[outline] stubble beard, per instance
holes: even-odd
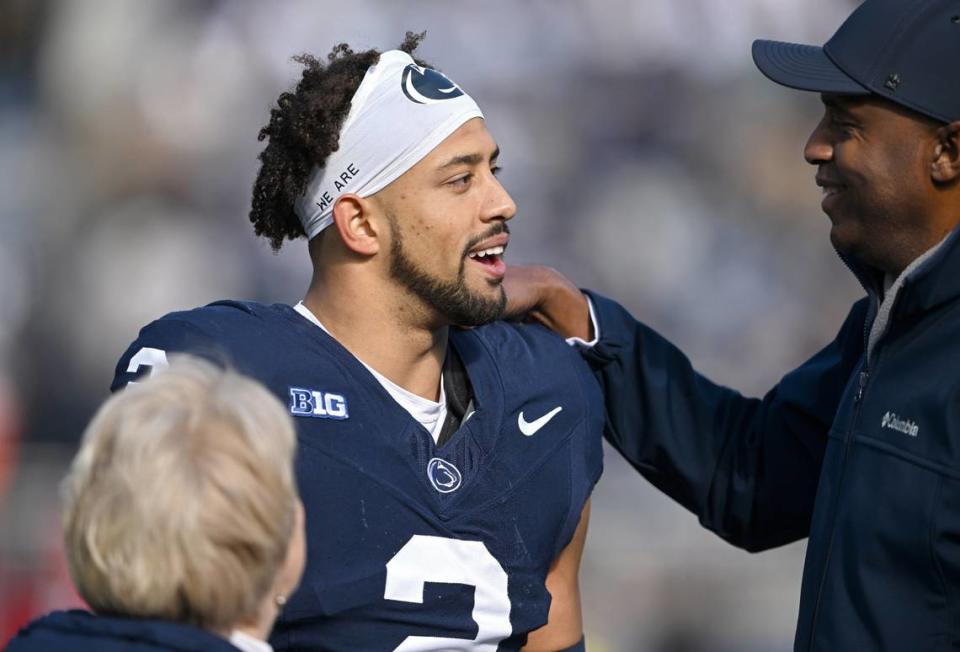
[[[466,252],[463,253],[456,278],[452,280],[445,280],[432,275],[420,268],[412,258],[408,255],[404,246],[402,234],[396,219],[390,216],[392,235],[390,271],[391,276],[424,302],[432,307],[452,324],[468,327],[479,326],[499,319],[505,311],[507,298],[502,286],[497,287],[498,292],[495,298],[488,298],[470,290],[465,281]]]

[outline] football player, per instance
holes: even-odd
[[[276,650],[583,650],[582,628],[577,575],[586,533],[589,495],[601,472],[602,398],[588,368],[565,342],[541,328],[495,322],[505,307],[503,256],[516,206],[496,178],[498,149],[475,102],[454,82],[411,56],[421,36],[409,34],[399,50],[354,52],[345,45],[336,46],[325,64],[310,56],[297,57],[305,69],[295,91],[282,94],[259,138],[267,141],[249,215],[256,231],[279,249],[284,240],[306,236],[314,273],[303,301],[295,306],[224,301],[164,317],[146,326],[118,362],[113,391],[164,365],[171,351],[190,351],[229,364],[261,381],[285,402],[299,427],[298,481],[306,512],[308,562],[300,589],[284,607],[271,640]]]

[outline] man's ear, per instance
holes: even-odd
[[[931,166],[931,178],[938,183],[951,183],[960,178],[960,121],[956,121],[939,128],[936,133],[938,141],[935,147],[933,160]]]
[[[333,208],[333,222],[343,242],[348,249],[358,254],[369,256],[376,254],[380,247],[380,235],[378,227],[373,217],[371,203],[355,194],[347,193],[338,198]]]

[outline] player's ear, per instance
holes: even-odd
[[[338,198],[333,209],[333,216],[334,224],[344,244],[349,250],[362,255],[375,255],[379,250],[380,244],[376,221],[372,219],[373,215],[370,202],[352,193],[348,193]]]

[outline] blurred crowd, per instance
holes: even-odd
[[[752,68],[750,42],[759,37],[822,43],[849,12],[854,0],[550,0],[469,2],[358,0],[346,3],[317,0],[8,0],[0,4],[0,585],[0,646],[30,617],[46,610],[80,604],[65,574],[58,523],[58,483],[88,419],[107,391],[115,362],[141,326],[166,312],[229,297],[271,302],[297,302],[310,279],[305,243],[288,243],[278,255],[254,236],[246,217],[261,146],[256,136],[277,96],[299,76],[291,56],[302,51],[323,55],[337,42],[384,49],[398,45],[407,30],[428,32],[419,54],[449,74],[477,99],[502,150],[502,180],[519,205],[507,263],[549,263],[583,285],[614,296],[688,352],[699,369],[714,379],[757,395],[830,339],[859,290],[830,247],[812,171],[800,155],[804,139],[819,118],[818,98],[775,87]],[[729,547],[649,486],[608,448],[605,474],[596,491],[583,575],[587,637],[592,649],[662,652],[774,652],[791,650],[803,551],[802,543],[754,557]]]

